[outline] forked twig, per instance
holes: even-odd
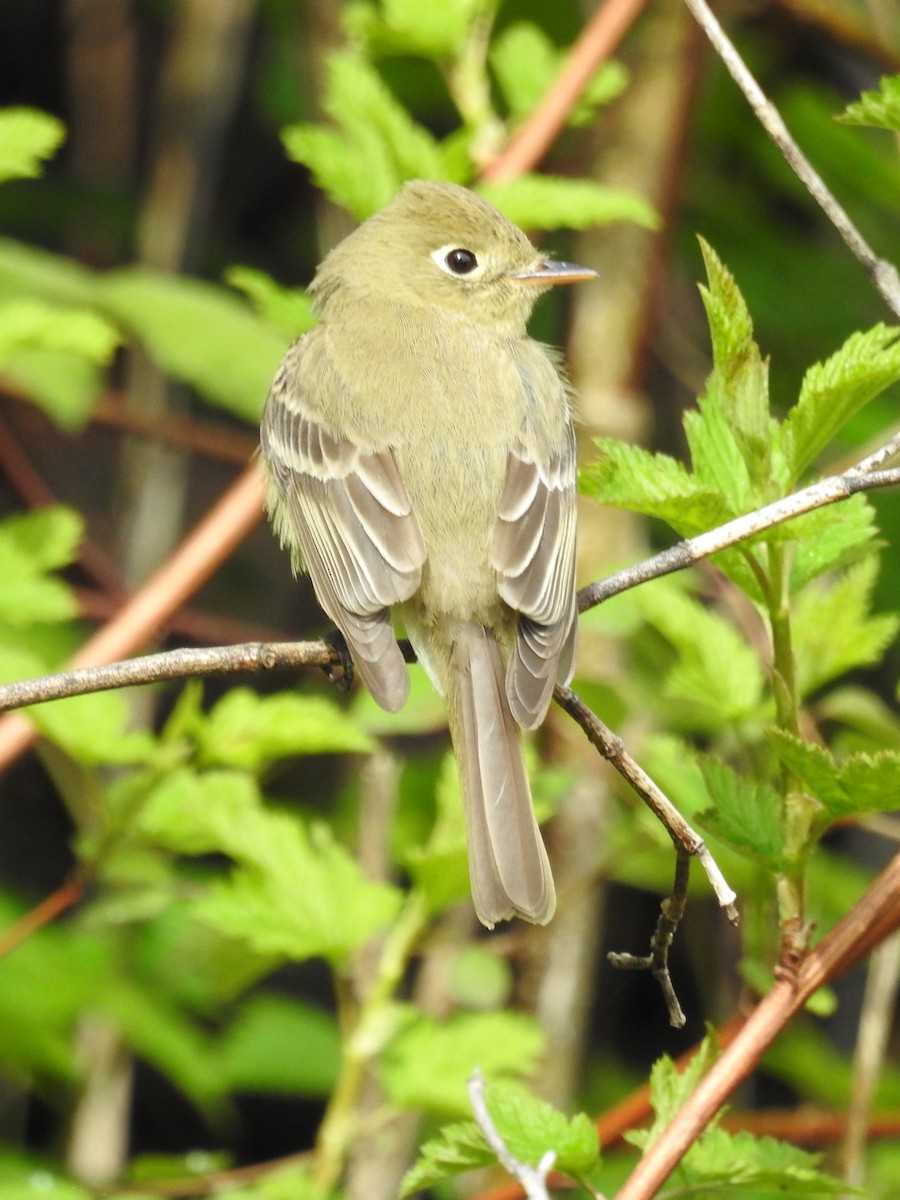
[[[686,905],[690,861],[694,856],[701,862],[720,905],[732,923],[737,923],[736,894],[729,886],[704,841],[692,828],[649,776],[624,749],[622,742],[580,699],[570,688],[558,686],[554,694],[555,699],[582,729],[591,743],[633,788],[666,829],[676,849],[676,869],[672,892],[661,904],[661,914],[651,941],[650,954],[642,956],[620,953],[607,956],[613,965],[632,970],[650,970],[661,986],[672,1026],[679,1027],[685,1023],[685,1017],[673,988],[668,968],[668,951]]]

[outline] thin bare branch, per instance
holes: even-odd
[[[767,98],[712,12],[705,0],[685,0],[686,4],[709,38],[725,66],[747,99],[758,119],[789,165],[831,222],[855,257],[863,265],[888,307],[900,318],[900,275],[894,265],[876,255],[847,213],[832,194],[822,178],[815,170],[791,134],[777,109]]]
[[[293,669],[311,666],[326,667],[340,665],[340,656],[329,641],[269,643],[253,642],[224,647],[179,649],[122,661],[99,667],[87,667],[26,681],[0,686],[0,712],[81,694],[201,676]]]
[[[865,472],[862,463],[843,474],[826,478],[789,496],[692,538],[684,540],[652,557],[581,589],[578,596],[579,611],[584,611],[639,584],[690,566],[736,544],[812,510],[846,499],[859,492],[900,484],[900,468]],[[864,462],[885,461],[880,457],[886,446]],[[898,452],[894,444],[891,454]]]

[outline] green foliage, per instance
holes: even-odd
[[[633,193],[600,185],[588,180],[573,180],[544,175],[523,174],[505,183],[480,184],[477,190],[516,223],[526,228],[556,229],[563,227],[580,230],[617,220],[629,220],[650,228],[657,227],[658,218],[649,205]]]
[[[237,768],[256,773],[275,761],[294,755],[331,753],[361,753],[373,751],[375,744],[354,719],[327,698],[285,693],[262,697],[247,688],[234,688],[216,704],[206,717],[195,714],[191,731],[196,740],[198,758],[205,765]]]
[[[407,178],[444,178],[445,164],[439,144],[421,125],[417,124],[384,84],[373,66],[355,53],[344,53],[331,56],[323,107],[334,123],[333,127],[314,124],[295,125],[283,131],[283,140],[289,156],[309,167],[318,185],[361,221],[387,204]]]
[[[900,75],[881,78],[879,90],[864,92],[859,101],[849,104],[839,119],[849,124],[864,125],[900,132]]]
[[[672,1183],[687,1195],[714,1195],[759,1200],[788,1191],[791,1195],[830,1196],[844,1193],[847,1185],[821,1171],[818,1166],[819,1158],[785,1142],[769,1137],[757,1138],[746,1132],[728,1133],[713,1122],[693,1143],[672,1176]],[[628,1134],[629,1140],[643,1147],[651,1146],[694,1090],[715,1056],[712,1040],[707,1038],[686,1068],[681,1072],[667,1055],[655,1063],[651,1073],[650,1087],[654,1121],[649,1131]]]
[[[461,1013],[442,1023],[420,1014],[394,1038],[383,1056],[379,1076],[390,1099],[397,1105],[443,1115],[462,1115],[470,1112],[465,1083],[476,1067],[480,1067],[489,1079],[529,1075],[544,1048],[544,1038],[536,1022],[523,1014],[511,1011],[474,1014]]]
[[[293,339],[309,329],[314,323],[311,298],[304,290],[282,287],[264,272],[245,266],[232,266],[225,274],[225,280],[229,285],[242,293],[250,301],[258,315],[286,338]]]
[[[249,998],[242,1006],[235,1020],[221,1039],[218,1050],[223,1073],[230,1087],[235,1090],[318,1096],[328,1096],[338,1075],[341,1049],[339,1034],[333,1016],[309,1005],[276,994],[262,994]]]
[[[491,1119],[510,1153],[520,1162],[535,1166],[550,1149],[556,1153],[554,1168],[578,1180],[589,1180],[599,1161],[599,1151],[596,1126],[581,1113],[570,1119],[521,1088],[508,1084],[493,1083],[486,1086],[486,1100]],[[432,1187],[460,1173],[493,1163],[495,1157],[475,1122],[467,1121],[445,1127],[439,1136],[422,1146],[420,1159],[404,1179],[401,1190],[403,1196]]]
[[[560,72],[566,57],[565,51],[558,48],[541,28],[532,22],[519,21],[507,25],[494,41],[490,53],[490,62],[510,114],[515,120],[523,120],[532,112]],[[613,60],[600,65],[588,83],[579,101],[572,109],[567,122],[574,126],[586,124],[595,116],[596,109],[617,99],[628,85],[627,69]]]
[[[55,153],[65,138],[65,128],[59,120],[45,113],[30,108],[13,108],[0,111],[0,183],[10,179],[36,177],[40,175],[43,161]]]

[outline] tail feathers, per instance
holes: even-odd
[[[461,627],[454,646],[450,693],[451,732],[460,768],[467,818],[470,876],[474,903],[479,919],[488,927],[516,915],[539,925],[549,922],[555,909],[556,897],[549,862],[534,815],[518,727],[510,710],[505,687],[505,672],[493,633],[473,624]]]

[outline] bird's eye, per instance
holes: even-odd
[[[470,250],[463,248],[453,248],[445,255],[445,262],[450,271],[457,275],[468,275],[478,267],[478,261],[476,255]]]

